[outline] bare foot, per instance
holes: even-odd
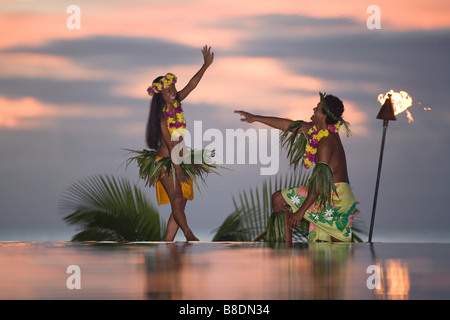
[[[190,231],[185,234],[186,240],[187,241],[198,241],[200,240],[196,237],[195,236],[192,232],[193,231]]]

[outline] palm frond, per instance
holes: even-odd
[[[213,151],[203,149],[201,150],[188,149],[188,151],[180,161],[180,166],[184,175],[193,181],[200,193],[202,192],[198,180],[200,179],[203,184],[206,184],[206,178],[209,173],[214,173],[220,175],[217,169],[224,169],[231,170],[228,167],[214,163],[212,159],[215,155],[214,149]],[[131,157],[125,162],[127,167],[132,163],[135,162],[139,168],[139,175],[145,181],[146,185],[154,186],[162,170],[165,169],[168,174],[172,173],[173,179],[175,184],[176,175],[172,161],[170,157],[156,158],[156,151],[144,149],[142,151],[138,150],[124,149],[135,155]]]
[[[284,221],[285,217],[283,212],[272,212],[271,196],[275,191],[295,186],[306,186],[310,179],[308,171],[301,170],[297,170],[292,173],[288,173],[284,176],[274,176],[263,181],[262,186],[258,186],[244,190],[239,193],[237,198],[233,196],[232,198],[235,209],[223,222],[219,227],[212,231],[214,234],[213,241],[254,241],[281,242],[285,241],[285,234]],[[295,242],[308,242],[309,222],[303,218],[297,228],[292,231],[292,240]],[[352,241],[359,242],[363,242],[357,233],[364,233],[357,218],[353,222],[353,236]],[[357,208],[355,215],[359,212]]]
[[[215,230],[216,233],[212,241],[250,241],[248,236],[245,230],[241,228],[241,223],[240,218],[238,213],[231,213],[225,220],[222,225]]]
[[[280,137],[281,145],[287,149],[288,153],[288,157],[290,165],[296,170],[300,165],[300,168],[304,160],[302,160],[304,155],[307,143],[307,138],[305,134],[299,132],[302,126],[305,122],[301,120],[293,122],[286,130],[281,133]]]
[[[271,198],[273,193],[278,190],[294,186],[305,185],[308,177],[305,171],[301,170],[293,173],[287,173],[284,177],[278,176],[267,178],[262,184],[262,189],[258,186],[240,192],[238,196],[238,200],[233,196],[233,201],[235,209],[224,221],[221,226],[214,230],[215,234],[212,241],[257,241],[261,240],[282,241],[281,238],[284,238],[284,221],[282,234],[277,231],[274,238],[269,231],[269,237],[267,237],[268,229],[274,230],[273,222],[278,213],[272,214],[272,209]],[[295,240],[303,239],[307,238],[307,227],[306,232],[303,227],[294,233]],[[276,221],[277,228],[281,228],[280,222]]]
[[[276,211],[278,212],[273,212],[268,222],[267,227],[265,230],[266,233],[265,240],[271,242],[284,242],[286,241],[285,232],[285,213],[282,211]]]
[[[307,184],[308,192],[313,192],[317,193],[316,203],[324,206],[331,203],[333,191],[337,196],[337,191],[333,181],[333,173],[330,166],[327,163],[319,162],[315,164],[313,171],[309,180]]]
[[[163,237],[159,213],[153,204],[149,202],[140,189],[125,179],[108,176],[97,175],[80,180],[67,188],[61,198],[59,206],[60,212],[67,215],[62,219],[70,225],[76,225],[82,230],[71,239],[75,241],[102,241],[106,240],[115,241],[160,241]]]

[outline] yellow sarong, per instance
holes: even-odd
[[[158,180],[156,184],[156,192],[157,200],[159,205],[165,204],[169,204],[170,200],[168,195],[161,182],[161,181]],[[181,186],[183,195],[183,197],[189,200],[193,200],[194,198],[193,182],[190,178],[187,183],[183,182],[181,182]]]
[[[351,188],[349,183],[335,183],[337,195],[333,192],[331,205],[323,206],[314,203],[305,213],[304,218],[310,222],[309,237],[309,242],[315,242],[319,241],[331,242],[331,237],[346,242],[350,242],[352,234],[351,226],[356,208],[356,202]],[[303,186],[280,190],[286,202],[292,207],[292,212],[296,212],[302,205],[306,198],[308,191],[306,186]]]
[[[169,197],[160,180],[159,179],[156,183],[156,193],[158,204],[158,205],[169,204],[170,204],[170,200]],[[187,183],[181,181],[181,185],[183,197],[189,200],[193,200],[194,198],[193,183],[193,179],[189,179]],[[156,161],[157,161],[163,158],[160,156],[156,156]]]

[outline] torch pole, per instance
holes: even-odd
[[[389,120],[384,119],[383,122],[383,129],[381,147],[379,159],[378,169],[376,183],[374,198],[373,205],[371,220],[368,242],[372,242],[372,238],[374,221],[377,201],[379,184],[381,171],[383,157],[384,149],[385,142],[386,132],[388,125]]]

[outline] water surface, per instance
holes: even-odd
[[[334,244],[296,244],[288,249],[284,245],[272,246],[262,243],[209,242],[190,243],[180,242],[168,243],[158,242],[124,244],[89,242],[0,242],[0,299],[123,299],[230,300],[359,299],[450,299],[450,275],[449,244],[374,243]],[[67,268],[72,265],[78,266],[78,273]],[[72,288],[79,283],[80,289]]]

